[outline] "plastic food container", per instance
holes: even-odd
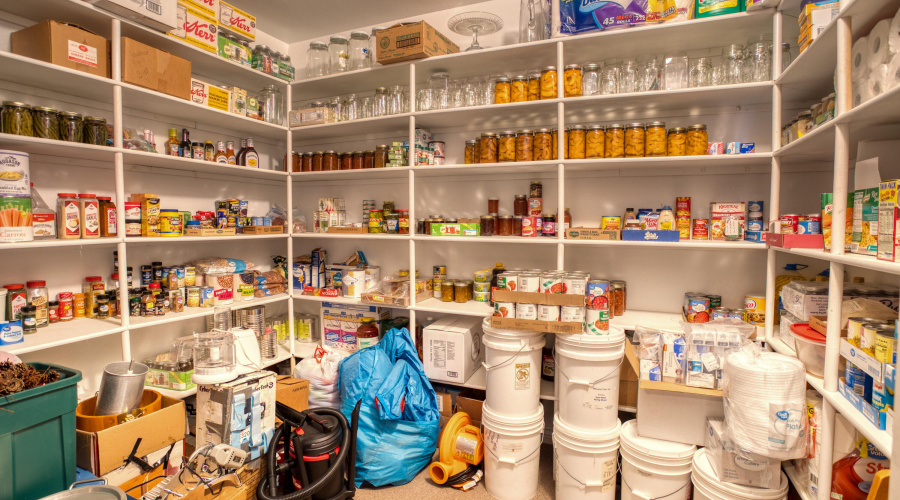
[[[800,361],[804,363],[807,372],[812,375],[819,377],[824,377],[824,370],[826,346],[826,337],[810,327],[808,323],[796,323],[791,326],[790,330],[794,340],[795,350]]]

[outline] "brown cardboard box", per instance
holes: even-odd
[[[14,53],[102,77],[110,77],[109,42],[106,38],[92,33],[80,27],[51,20],[47,20],[11,34],[11,51]]]
[[[116,426],[94,433],[76,430],[76,465],[98,476],[105,474],[121,466],[131,453],[138,438],[142,439],[135,455],[141,457],[182,440],[185,435],[185,403],[181,400],[162,396],[162,408],[150,414]]]
[[[276,402],[284,404],[297,411],[303,411],[308,409],[309,385],[309,381],[295,378],[287,375],[276,377]]]
[[[191,100],[191,61],[181,58],[126,37],[122,37],[122,81],[187,100]]]
[[[519,292],[504,290],[494,290],[493,295],[493,300],[503,302],[544,304],[549,305],[565,306],[584,307],[584,296],[571,294],[557,293]]]
[[[377,62],[381,64],[387,64],[429,57],[437,55],[456,53],[460,51],[460,47],[423,21],[412,23],[402,23],[376,33],[377,41]]]
[[[579,334],[583,333],[583,324],[579,322],[565,322],[551,321],[529,320],[513,318],[495,317],[491,317],[491,326],[497,328],[545,332],[571,334]]]
[[[486,396],[485,391],[476,389],[466,388],[461,392],[457,398],[456,407],[456,412],[463,412],[468,414],[473,426],[480,428],[482,419],[482,409]]]
[[[451,418],[454,412],[453,403],[453,399],[452,394],[436,389],[436,393],[438,409],[441,416],[441,421],[440,426],[442,430],[445,424],[446,425],[447,421]]]
[[[566,239],[577,240],[602,240],[613,241],[621,239],[621,230],[607,230],[596,228],[577,227],[566,230]]]

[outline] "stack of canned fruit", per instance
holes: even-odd
[[[743,307],[734,309],[722,307],[722,299],[721,295],[698,292],[685,292],[683,306],[683,314],[688,323],[704,323],[716,320],[726,320],[730,319],[743,321],[756,326],[765,326],[765,295],[745,295]]]
[[[523,302],[509,302],[495,301],[493,316],[528,320],[569,322],[584,323],[584,333],[599,335],[608,334],[610,319],[623,315],[626,309],[626,282],[601,279],[591,279],[589,273],[580,271],[564,271],[522,270],[512,269],[498,275],[497,290],[503,290],[532,293],[584,295],[586,307],[570,306],[561,306]]]

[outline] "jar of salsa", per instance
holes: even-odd
[[[337,156],[336,151],[330,150],[324,152],[323,159],[322,171],[330,171],[339,170],[339,167],[337,163]]]
[[[621,124],[613,124],[608,126],[607,127],[605,137],[605,145],[604,158],[625,158],[625,127]]]
[[[388,162],[388,145],[377,145],[374,154],[374,168],[385,168]]]
[[[592,125],[587,127],[585,138],[585,158],[604,158],[605,140],[605,131],[603,125]]]
[[[504,215],[499,217],[499,228],[497,232],[498,236],[512,236],[513,230],[513,217],[508,215]]]
[[[364,154],[364,159],[363,168],[366,169],[375,168],[375,150],[366,150]]]
[[[540,90],[540,99],[554,99],[558,97],[557,76],[557,72],[555,66],[547,66],[541,71]]]
[[[352,169],[362,169],[364,166],[364,151],[356,151],[352,153]]]
[[[504,131],[499,134],[498,145],[498,158],[499,162],[509,162],[516,161],[515,147],[516,145],[516,134],[512,131]]]
[[[533,161],[534,155],[534,136],[531,130],[524,129],[526,130],[519,130],[516,135],[515,161]]]
[[[527,215],[529,210],[528,201],[526,195],[522,194],[517,194],[514,198],[514,215],[525,216]]]
[[[481,232],[481,236],[494,236],[494,220],[492,215],[480,215]]]
[[[567,140],[567,158],[572,159],[585,159],[586,149],[585,143],[586,139],[586,127],[583,125],[575,125],[566,132]]]
[[[486,132],[481,135],[481,138],[479,143],[480,157],[480,163],[494,163],[498,162],[498,155],[499,139],[496,133]]]
[[[464,161],[465,164],[472,164],[476,162],[474,160],[476,140],[465,140]]]
[[[348,170],[352,169],[352,154],[348,152],[339,154],[340,170]]]
[[[317,151],[313,153],[311,164],[311,171],[317,172],[323,170],[323,163],[324,151]]]
[[[554,159],[553,152],[555,149],[552,144],[552,139],[551,130],[547,128],[541,128],[534,131],[533,142],[533,148],[534,146],[533,157],[533,161],[544,161]]]
[[[308,152],[300,154],[300,172],[308,172],[312,170],[312,160],[313,152]]]

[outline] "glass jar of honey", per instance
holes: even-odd
[[[516,152],[515,157],[516,161],[533,161],[534,157],[534,136],[531,130],[524,129],[526,130],[518,130],[516,137]]]
[[[623,124],[612,124],[606,127],[604,158],[625,158],[625,129]]]
[[[654,121],[646,124],[645,143],[645,157],[659,157],[666,156],[666,130],[664,122]]]
[[[583,95],[582,88],[582,69],[580,65],[576,64],[565,65],[564,76],[564,95],[566,98],[571,97],[578,97]]]
[[[389,149],[387,145],[377,145],[374,156],[374,168],[385,168],[388,162],[388,149]]]
[[[472,164],[475,162],[474,160],[476,140],[465,140],[464,161],[465,164]]]
[[[511,80],[511,102],[524,102],[528,100],[528,85],[526,75],[516,75]]]
[[[586,127],[583,125],[573,125],[567,132],[567,158],[572,159],[585,159],[586,147],[585,143],[586,139]]]
[[[706,155],[708,152],[708,135],[706,125],[701,124],[690,125],[687,129],[686,155],[690,156],[699,155]]]
[[[504,76],[497,78],[494,84],[494,104],[505,104],[511,102],[511,83],[508,77]]]
[[[375,150],[366,150],[364,153],[364,159],[363,168],[366,169],[375,168]]]
[[[625,157],[631,158],[636,157],[643,157],[645,148],[645,128],[643,123],[629,123],[625,131]]]
[[[498,163],[498,155],[499,139],[496,133],[486,132],[481,135],[479,143],[480,157],[479,163]]]
[[[499,134],[498,145],[498,158],[499,162],[511,162],[516,161],[516,134],[512,131],[504,131]]]
[[[686,128],[682,127],[675,127],[670,129],[669,130],[667,136],[667,156],[686,156]]]
[[[547,66],[541,71],[540,92],[540,97],[542,100],[547,99],[554,99],[558,97],[558,93],[557,72],[555,66]]]
[[[585,139],[585,158],[604,158],[605,140],[605,130],[603,125],[591,125],[587,127]]]
[[[533,137],[534,147],[534,152],[533,157],[534,161],[543,161],[555,159],[554,153],[555,149],[553,145],[553,136],[549,128],[541,128],[536,130]]]

